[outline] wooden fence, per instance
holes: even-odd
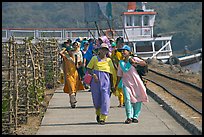
[[[44,92],[46,88],[53,88],[57,87],[57,84],[60,77],[60,67],[59,46],[57,40],[53,39],[48,40],[42,39],[38,43],[32,44],[30,39],[23,39],[21,43],[17,43],[14,38],[15,37],[10,37],[9,41],[5,42],[2,42],[2,134],[15,134],[16,129],[22,124],[27,122],[29,115],[33,114],[38,115],[41,113],[40,109],[40,105],[44,99]]]

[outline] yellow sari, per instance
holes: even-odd
[[[62,56],[63,60],[63,64],[64,80],[64,92],[70,94],[75,93],[79,90],[83,90],[85,89],[79,77],[74,61],[71,58],[71,57]]]
[[[113,62],[116,66],[117,67],[118,67],[119,61],[123,59],[122,53],[116,50],[117,51],[112,51],[111,58]],[[123,104],[124,103],[124,99],[123,92],[121,88],[117,88],[115,92],[112,93],[116,96],[118,96],[118,97],[120,104]],[[117,79],[117,71],[115,68],[115,74],[113,76],[114,86],[115,86]]]
[[[117,73],[114,67],[112,60],[109,58],[108,57],[106,61],[104,61],[98,62],[97,56],[93,56],[88,65],[87,64],[87,68],[88,68],[101,71],[107,72],[111,74],[112,74],[113,78],[113,85],[115,86],[117,78]],[[118,93],[119,92],[114,92],[113,95],[114,93],[117,97]]]

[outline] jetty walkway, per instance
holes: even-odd
[[[139,118],[139,123],[124,124],[126,118],[125,113],[125,107],[120,108],[116,106],[118,106],[118,101],[115,96],[111,96],[111,106],[108,119],[105,125],[101,125],[96,122],[95,110],[92,103],[91,92],[87,91],[79,91],[77,94],[77,107],[74,109],[70,107],[69,100],[69,96],[65,93],[63,93],[63,86],[59,86],[61,87],[57,88],[49,103],[48,107],[43,118],[39,129],[36,135],[190,135],[190,133],[186,130],[178,123],[174,119],[174,118],[167,113],[162,107],[149,96],[149,102],[143,104],[140,117]]]

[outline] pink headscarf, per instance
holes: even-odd
[[[104,42],[102,43],[106,43],[108,46],[110,51],[112,51],[112,49],[109,39],[108,40],[107,36],[101,36],[100,39]]]

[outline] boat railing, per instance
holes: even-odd
[[[164,50],[170,43],[170,41],[169,41],[163,46],[162,47],[162,48],[153,54],[154,55],[150,57],[150,59],[154,58],[156,56],[160,53],[163,51],[161,50]],[[169,53],[167,52],[171,53],[171,50],[165,50],[166,53]]]

